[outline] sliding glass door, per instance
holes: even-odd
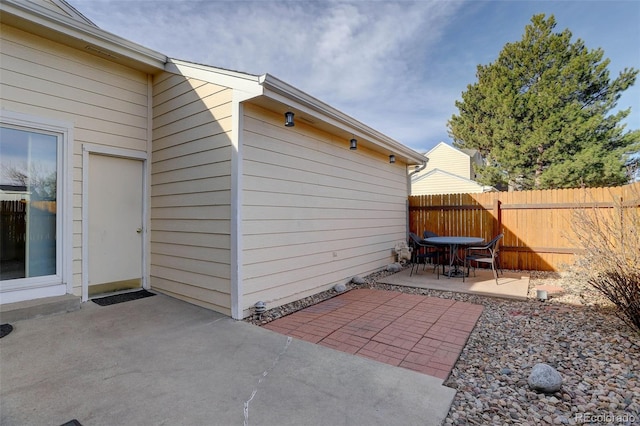
[[[60,266],[59,240],[60,222],[60,206],[58,201],[61,161],[62,135],[51,132],[25,128],[8,126],[3,124],[0,128],[0,230],[0,281],[6,285],[8,281],[19,280],[22,285],[28,286],[33,282],[32,278],[58,275]]]

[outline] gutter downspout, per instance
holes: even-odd
[[[413,175],[418,173],[425,169],[428,162],[428,158],[426,158],[421,165],[416,167],[414,171],[410,172],[407,177],[407,191],[410,196],[411,193],[411,179]]]
[[[407,193],[411,196],[411,179],[414,174],[416,174],[425,169],[428,162],[428,158],[426,158],[420,166],[416,167],[414,171],[408,174],[407,179]],[[409,202],[407,198],[406,203],[406,235],[408,235],[410,231],[409,226],[410,219],[409,214]]]
[[[410,183],[410,180],[411,176],[425,169],[428,162],[428,159],[425,160],[425,161],[412,172],[408,174],[409,181]]]

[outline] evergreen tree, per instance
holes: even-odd
[[[615,80],[611,81],[607,67],[611,61],[604,59],[602,49],[588,50],[580,39],[571,43],[572,33],[567,29],[560,33],[552,32],[556,24],[553,14],[548,19],[542,14],[533,16],[521,41],[506,44],[495,62],[477,68],[477,83],[467,86],[467,91],[462,93],[462,101],[455,102],[460,115],[453,115],[448,123],[449,133],[457,148],[477,148],[485,160],[485,165],[478,170],[480,183],[498,186],[508,184],[517,189],[529,189],[610,186],[628,182],[627,167],[632,153],[640,149],[640,130],[626,131],[621,121],[630,113],[630,109],[611,114],[622,92],[634,84],[638,71],[625,68]]]

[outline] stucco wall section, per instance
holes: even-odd
[[[245,311],[259,300],[265,301],[270,308],[328,289],[337,283],[347,282],[353,275],[363,275],[383,267],[392,261],[392,249],[397,241],[405,240],[406,226],[407,179],[406,164],[389,164],[388,157],[359,147],[357,151],[350,151],[347,139],[317,130],[299,120],[293,128],[283,127],[282,116],[251,105],[244,107],[242,239],[243,255],[243,307]]]
[[[147,75],[92,55],[22,31],[2,23],[0,27],[1,46],[0,71],[2,76],[0,98],[3,109],[16,112],[73,123],[74,140],[71,170],[73,182],[73,244],[72,255],[73,283],[73,293],[79,296],[81,292],[82,255],[81,251],[82,235],[82,144],[86,143],[137,150],[147,152]]]
[[[151,287],[176,297],[230,315],[230,234],[231,142],[230,135],[232,128],[231,109],[232,91],[227,88],[173,74],[164,73],[153,78],[153,138],[151,180]]]

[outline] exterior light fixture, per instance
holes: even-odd
[[[395,155],[391,154],[390,156],[389,154],[389,162],[391,163],[395,163],[396,159],[395,160]]]
[[[350,150],[357,150],[357,140],[354,138],[353,137],[350,141]]]
[[[284,114],[285,116],[285,124],[283,124],[287,127],[292,127],[295,125],[294,122],[294,113],[290,111],[288,111]]]

